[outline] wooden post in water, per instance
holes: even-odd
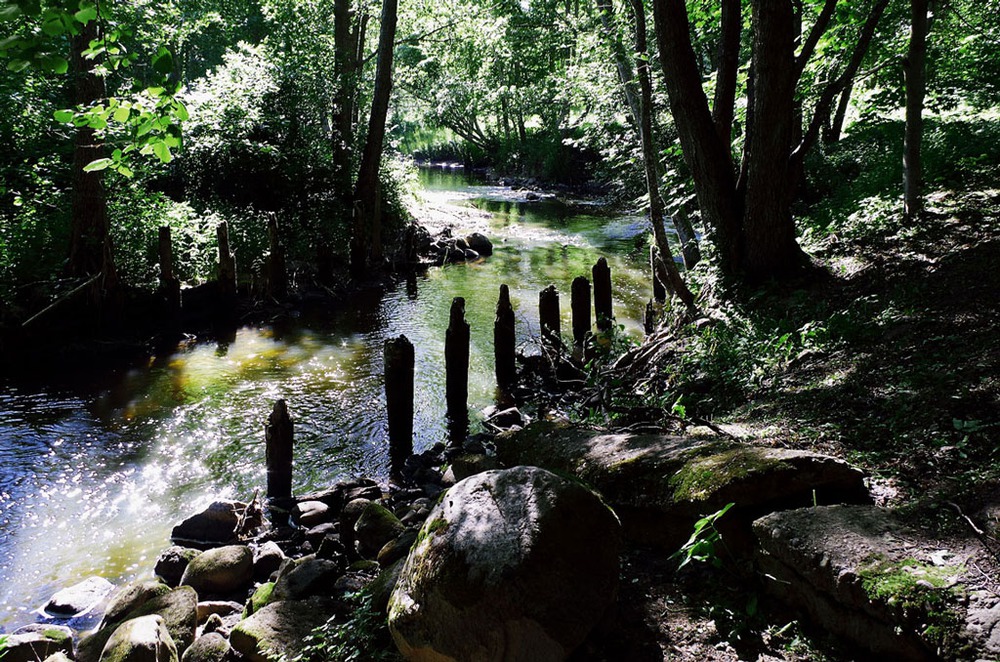
[[[553,361],[558,357],[561,344],[561,326],[559,306],[559,293],[554,285],[550,285],[539,293],[539,311],[541,342],[543,354]]]
[[[267,498],[272,499],[286,499],[291,497],[292,470],[293,458],[293,424],[289,416],[285,400],[279,399],[275,403],[265,428],[267,480]]]
[[[647,302],[645,309],[643,323],[645,335],[651,335],[655,329],[656,325],[656,312],[653,299],[652,299]]]
[[[446,378],[446,400],[451,440],[455,445],[463,442],[468,429],[468,391],[470,344],[470,326],[465,319],[465,300],[461,297],[455,297],[451,305],[449,326],[446,331],[445,350]]]
[[[516,349],[515,326],[515,318],[510,299],[509,289],[506,284],[501,284],[497,306],[494,327],[494,341],[495,367],[498,389],[501,395],[501,399],[511,398],[517,381],[515,357]]]
[[[397,477],[400,473],[407,459],[412,453],[414,400],[414,348],[404,334],[397,338],[384,340],[384,371],[390,454],[391,472]]]
[[[578,276],[572,281],[571,292],[572,326],[575,345],[581,348],[591,328],[591,289],[589,280],[583,276]]]
[[[660,280],[656,266],[659,252],[656,246],[650,246],[650,258],[649,262],[651,271],[653,286],[653,299],[657,302],[666,302],[666,289],[664,283]]]
[[[180,284],[178,279],[174,277],[172,265],[172,250],[171,231],[169,226],[161,226],[159,230],[158,240],[160,272],[160,291],[163,298],[164,306],[165,333],[169,335],[179,334],[181,325],[180,315],[181,311]]]
[[[235,315],[236,299],[236,273],[235,258],[230,249],[227,221],[221,221],[217,227],[219,266],[218,264],[218,279],[220,299],[220,315],[224,323],[232,322]]]
[[[280,235],[276,216],[272,214],[268,219],[269,254],[267,261],[267,290],[269,295],[276,298],[283,298],[287,293],[287,275],[284,246],[280,240]]]
[[[609,331],[613,324],[613,309],[612,292],[611,271],[606,259],[602,256],[592,269],[594,300],[594,309],[598,331]]]

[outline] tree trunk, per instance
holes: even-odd
[[[686,164],[691,172],[705,229],[710,231],[718,252],[719,265],[724,274],[733,275],[739,269],[741,247],[740,208],[736,195],[728,143],[723,144],[708,106],[689,32],[689,23],[684,0],[653,0],[656,39],[672,114],[677,128]]]
[[[789,170],[789,158],[794,134],[795,102],[794,17],[791,3],[754,0],[752,23],[752,66],[754,73],[753,113],[756,121],[747,127],[745,158],[747,176],[743,226],[745,242],[742,267],[746,275],[752,279],[786,275],[795,271],[805,263],[805,256],[796,241],[791,208],[796,182]]]
[[[647,51],[645,14],[642,0],[631,0],[636,30],[635,47],[640,94],[639,104],[640,116],[639,131],[648,192],[650,216],[654,236],[657,247],[663,259],[654,261],[654,265],[660,273],[660,281],[688,307],[693,306],[694,297],[679,274],[667,237],[664,226],[664,206],[659,189],[659,178],[656,167],[657,157],[652,135],[652,90],[649,69],[649,60]]]
[[[909,219],[917,215],[923,210],[922,189],[922,164],[921,159],[922,115],[926,85],[925,73],[926,43],[928,28],[928,0],[911,0],[911,25],[909,47],[904,67],[906,94],[905,125],[903,158],[904,170],[904,213]]]
[[[836,111],[829,125],[823,133],[823,141],[827,144],[834,144],[839,142],[843,131],[846,115],[853,90],[854,79],[849,80],[841,93]]]
[[[338,86],[335,93],[335,106],[333,116],[332,154],[335,171],[334,195],[349,209],[353,192],[351,163],[354,134],[353,124],[356,86],[356,57],[357,45],[354,41],[356,34],[352,32],[351,0],[334,0],[334,22],[335,64],[338,76]]]
[[[104,185],[103,171],[84,172],[84,167],[91,162],[105,156],[104,145],[97,141],[94,130],[88,127],[79,127],[76,133],[74,145],[71,235],[66,274],[71,277],[92,277],[98,274],[103,274],[88,291],[92,304],[111,304],[112,315],[121,303],[121,290],[113,255]],[[97,21],[90,21],[72,40],[71,60],[74,74],[75,100],[80,105],[89,106],[106,97],[104,79],[93,74],[90,69],[91,63],[81,55],[98,36]]]
[[[392,83],[392,66],[397,17],[397,0],[384,0],[381,21],[374,91],[367,135],[355,190],[354,229],[351,246],[351,273],[357,278],[363,277],[367,266],[370,242],[369,231],[376,232],[379,228],[368,226],[375,225],[376,203],[378,192],[378,178]]]

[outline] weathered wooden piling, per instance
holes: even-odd
[[[647,302],[645,309],[643,323],[645,335],[651,335],[656,327],[656,310],[652,299]]]
[[[656,246],[650,246],[650,257],[649,261],[651,272],[653,287],[653,299],[661,303],[666,301],[666,289],[665,284],[660,279],[657,267],[657,260],[659,256],[659,252]]]
[[[511,305],[509,287],[503,283],[500,287],[494,326],[494,343],[495,367],[498,389],[502,396],[512,396],[517,381],[515,357],[516,353],[515,322],[514,312]]]
[[[276,298],[283,298],[287,293],[288,282],[285,255],[285,249],[281,239],[276,216],[271,215],[268,220],[269,254],[267,260],[267,290],[269,295]]]
[[[406,460],[412,453],[414,401],[414,348],[404,334],[384,341],[384,369],[391,470],[394,475],[399,475]]]
[[[231,312],[230,308],[235,306],[236,290],[236,271],[235,258],[230,249],[228,227],[228,223],[222,220],[217,227],[218,249],[218,279],[220,296],[222,301],[224,314]]]
[[[579,276],[572,281],[571,292],[572,327],[575,346],[582,346],[591,328],[591,289],[589,280],[583,276]]]
[[[465,300],[461,297],[455,297],[451,305],[449,326],[446,331],[445,350],[446,378],[446,395],[447,415],[451,425],[453,442],[458,443],[463,442],[468,423],[468,390],[470,343],[470,326],[465,319]]]
[[[613,309],[612,290],[611,271],[606,259],[602,256],[593,267],[592,272],[594,299],[594,309],[597,328],[601,331],[607,331],[611,329],[613,324]]]
[[[267,480],[267,498],[272,499],[286,499],[291,497],[292,470],[293,460],[293,424],[289,416],[285,400],[279,399],[275,403],[265,428]]]
[[[180,282],[173,274],[171,228],[163,225],[159,230],[158,242],[160,273],[160,293],[164,307],[164,331],[168,334],[176,334],[180,332],[181,321],[180,317],[181,311]]]
[[[550,285],[539,293],[539,312],[541,339],[543,353],[553,359],[558,356],[561,344],[561,326],[559,306],[559,293],[554,285]]]

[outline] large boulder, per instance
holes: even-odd
[[[981,553],[975,540],[931,540],[885,511],[872,506],[826,506],[774,513],[759,519],[752,525],[760,543],[757,559],[766,590],[806,614],[828,632],[835,633],[874,653],[895,660],[953,660],[998,659],[1000,655],[1000,599],[976,588],[981,578],[970,574],[976,554]]]
[[[573,474],[597,490],[621,518],[627,538],[676,550],[690,535],[693,524],[705,514],[716,512],[731,502],[737,505],[720,521],[729,548],[736,553],[751,555],[753,538],[749,527],[754,519],[772,511],[815,504],[870,502],[862,472],[840,459],[819,454],[780,448],[751,446],[715,436],[609,433],[538,421],[519,431],[501,435],[496,442],[498,458],[506,465],[525,464]]]
[[[294,566],[285,572],[281,573],[274,586],[270,600],[274,601],[291,600],[299,600],[318,595],[331,595],[337,580],[344,574],[344,565],[335,561],[309,556],[297,561]]]
[[[203,511],[184,520],[173,528],[170,540],[176,545],[206,549],[236,542],[236,530],[241,514],[247,506],[237,501],[223,500],[212,503]]]
[[[269,604],[238,624],[230,634],[230,642],[234,650],[252,662],[264,662],[284,656],[290,659],[302,650],[306,638],[313,629],[325,623],[334,612],[334,605],[329,601],[317,598],[312,598],[304,601],[282,601]]]
[[[114,624],[119,624],[151,600],[171,592],[170,587],[161,582],[153,580],[131,582],[113,597],[104,615],[101,626],[103,627]]]
[[[225,595],[249,587],[253,576],[253,554],[247,546],[239,545],[230,545],[205,551],[189,563],[181,580],[181,586],[192,586],[201,596],[216,595]]]
[[[72,632],[69,628],[55,625],[33,624],[20,628],[8,637],[2,650],[2,657],[5,662],[36,662],[61,652],[69,656],[73,656],[73,645]]]
[[[469,235],[464,239],[468,248],[481,255],[488,256],[493,254],[493,245],[489,238],[480,233],[476,232]]]
[[[181,658],[182,662],[225,662],[231,650],[229,642],[225,637],[216,632],[211,632],[200,637],[186,650]]]
[[[72,586],[59,591],[51,597],[44,607],[44,611],[50,616],[61,618],[69,618],[82,615],[89,611],[100,603],[114,588],[112,584],[104,578],[95,576],[82,581]]]
[[[100,658],[100,662],[178,662],[178,651],[168,631],[163,618],[157,615],[150,615],[128,620],[118,626],[105,645]]]
[[[615,600],[619,570],[620,526],[616,515],[592,492],[580,484],[535,467],[522,467],[482,473],[455,484],[433,509],[405,563],[389,603],[389,627],[398,648],[408,660],[488,660],[529,661],[564,660],[605,616]]]

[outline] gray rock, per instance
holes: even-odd
[[[944,542],[927,539],[905,526],[889,513],[873,506],[827,506],[774,513],[757,520],[752,527],[760,542],[757,560],[768,591],[806,614],[825,629],[875,653],[897,660],[970,659],[970,648],[986,653],[989,640],[996,630],[991,627],[977,628],[984,622],[968,616],[962,595],[966,569],[964,562],[974,551],[962,549],[943,554]]]
[[[263,581],[270,577],[273,572],[277,571],[285,557],[284,553],[278,545],[274,541],[269,541],[253,549],[253,578],[258,581]]]
[[[59,591],[51,597],[44,607],[44,611],[51,616],[66,618],[82,615],[98,605],[114,588],[112,584],[104,578],[95,576]]]
[[[502,429],[508,429],[515,426],[522,427],[526,424],[525,418],[516,406],[494,413],[487,418],[485,422]]]
[[[197,622],[200,624],[206,622],[211,615],[216,614],[220,616],[228,616],[234,613],[239,613],[243,610],[243,605],[237,602],[231,601],[205,601],[197,603]]]
[[[321,501],[307,501],[297,503],[292,511],[293,520],[301,526],[305,528],[311,528],[327,521],[330,513],[329,507]]]
[[[464,454],[454,458],[451,463],[450,470],[453,472],[456,482],[485,471],[492,470],[500,468],[499,464],[495,458],[482,454]]]
[[[58,651],[44,659],[44,662],[72,662],[72,658],[62,651]],[[37,658],[33,658],[33,662],[37,662]]]
[[[269,604],[243,621],[235,627],[230,635],[230,643],[237,652],[252,662],[267,662],[271,659],[281,656],[291,658],[301,651],[307,635],[316,627],[323,624],[335,613],[334,606],[330,601],[316,598],[303,601],[290,601],[276,602]]]
[[[178,662],[178,651],[168,631],[163,618],[157,615],[149,615],[125,621],[116,629],[107,642],[100,656],[101,662]]]
[[[195,547],[201,549],[230,544],[236,541],[236,535],[235,530],[239,520],[240,513],[246,508],[246,504],[234,501],[225,500],[212,503],[203,511],[186,519],[172,529],[171,540],[176,545]]]
[[[410,528],[405,530],[396,538],[385,544],[378,554],[376,559],[380,566],[385,567],[392,565],[397,561],[406,557],[417,538],[418,532],[418,528]]]
[[[113,621],[106,616],[99,629],[80,641],[77,650],[77,658],[79,662],[97,662],[106,644],[119,625],[128,620],[151,615],[159,616],[163,620],[177,650],[181,654],[194,639],[197,625],[197,608],[198,596],[191,587],[183,586],[152,598],[143,592],[144,598],[134,598],[133,608],[126,613],[121,610],[115,610],[119,616]]]
[[[181,659],[182,662],[224,662],[231,651],[231,647],[228,640],[218,632],[211,632],[200,637],[185,651]]]
[[[356,554],[355,545],[355,525],[358,519],[364,511],[373,501],[366,498],[357,498],[348,502],[341,513],[339,521],[340,527],[340,539],[345,548],[346,552],[351,556]]]
[[[396,538],[404,531],[405,527],[393,513],[383,506],[374,502],[366,506],[355,524],[355,532],[358,545],[358,553],[364,558],[373,559],[385,544]]]
[[[253,574],[253,554],[247,546],[239,545],[232,545],[209,550],[196,557],[187,567],[181,581],[181,585],[192,586],[201,596],[216,595],[223,595],[250,587]]]
[[[178,586],[185,570],[190,561],[201,553],[198,549],[176,546],[172,546],[163,551],[157,559],[154,568],[155,575],[161,579],[170,587]]]
[[[397,646],[408,660],[564,660],[606,616],[616,597],[619,566],[620,526],[615,514],[594,494],[580,484],[538,468],[521,466],[504,471],[489,471],[466,479],[450,489],[432,511],[405,563],[389,604],[389,626]]]
[[[737,554],[750,556],[753,551],[752,519],[763,512],[818,503],[870,503],[862,472],[837,458],[808,452],[768,447],[754,447],[724,439],[628,433],[604,433],[538,421],[517,432],[498,435],[496,442],[498,459],[505,465],[526,464],[575,475],[603,495],[621,518],[626,537],[642,544],[655,544],[674,551],[688,539],[694,523],[705,514],[718,511],[731,502],[738,504],[720,521],[728,548]]]
[[[58,653],[62,653],[68,656],[73,656],[73,645],[72,632],[69,628],[55,625],[34,624],[20,628],[8,637],[6,643],[3,654],[3,662],[38,662]]]
[[[296,563],[292,569],[280,576],[276,583],[270,601],[293,600],[301,600],[309,597],[321,595],[329,595],[332,591],[337,579],[343,574],[344,570],[342,564],[335,561],[312,557],[305,557]]]
[[[468,248],[476,252],[481,255],[486,256],[492,255],[493,251],[493,245],[489,238],[480,233],[472,233],[465,238]]]
[[[158,581],[152,580],[131,582],[113,597],[105,613],[100,627],[106,627],[113,624],[119,624],[151,600],[166,594],[170,592],[170,587]]]

